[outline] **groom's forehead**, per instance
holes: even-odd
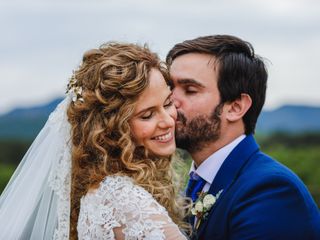
[[[170,72],[172,68],[185,67],[193,66],[193,67],[197,66],[208,67],[214,67],[219,64],[219,58],[211,54],[206,53],[190,52],[192,53],[188,53],[180,55],[173,59],[170,65]]]
[[[216,72],[218,69],[218,60],[213,56],[208,54],[192,53],[187,53],[189,54],[182,55],[173,60],[172,64],[171,64],[169,69],[171,77],[186,78],[193,78],[192,75],[199,75],[203,72]]]

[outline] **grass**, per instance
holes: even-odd
[[[0,163],[0,194],[3,191],[7,183],[10,179],[10,178],[14,171],[16,167],[15,165],[10,164],[6,164]]]

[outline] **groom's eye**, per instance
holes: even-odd
[[[187,86],[185,90],[186,94],[194,94],[198,92],[197,88],[192,86],[188,86],[188,88]]]

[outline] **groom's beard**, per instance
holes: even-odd
[[[180,122],[176,126],[176,143],[177,147],[187,150],[190,154],[201,150],[207,145],[205,144],[216,141],[220,135],[221,122],[220,115],[223,107],[223,103],[220,103],[212,112],[211,116],[202,115],[194,118],[189,121],[186,118],[182,113],[178,111],[178,116],[177,120]]]

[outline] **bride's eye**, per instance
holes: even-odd
[[[164,104],[164,107],[169,107],[173,105],[173,103],[172,99],[169,98],[169,100],[168,98]]]
[[[153,116],[153,112],[151,111],[149,111],[145,113],[141,116],[141,119],[145,120],[149,119]]]

